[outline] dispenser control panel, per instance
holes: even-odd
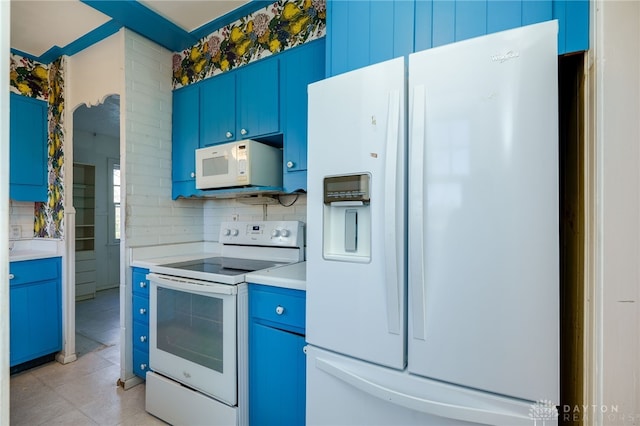
[[[367,172],[363,174],[345,175],[329,177],[324,177],[324,203],[329,204],[337,202],[354,202],[369,203],[370,199],[370,176]]]

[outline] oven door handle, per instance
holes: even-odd
[[[151,284],[155,283],[165,288],[169,288],[180,291],[187,291],[195,293],[206,294],[237,295],[237,286],[203,281],[170,276],[155,274],[157,273],[149,273],[146,277],[150,282]]]

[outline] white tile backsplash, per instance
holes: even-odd
[[[306,203],[307,199],[306,194],[300,194],[294,204],[289,207],[286,207],[279,204],[261,205],[245,205],[234,199],[214,200],[208,200],[204,202],[204,232],[205,240],[212,241],[218,241],[220,228],[220,223],[224,221],[232,221],[236,214],[239,221],[287,220],[298,220],[306,223]],[[282,204],[288,205],[295,199],[295,195],[287,195],[281,197]]]
[[[9,211],[9,223],[10,229],[14,226],[20,226],[20,238],[34,238],[34,218],[35,206],[34,202],[21,202],[10,200]],[[9,232],[10,239],[14,239],[11,236],[11,232]]]

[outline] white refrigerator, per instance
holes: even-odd
[[[306,339],[307,343],[307,425],[447,425],[452,424],[555,425],[559,400],[559,219],[557,69],[557,21],[550,21],[438,47],[333,77],[309,86]]]

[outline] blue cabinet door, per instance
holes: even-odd
[[[279,62],[277,57],[271,57],[238,69],[236,76],[236,94],[237,102],[236,109],[237,113],[236,124],[236,140],[252,138],[273,134],[279,132],[279,87],[280,83],[279,74]]]
[[[281,91],[282,108],[284,120],[282,128],[284,137],[283,142],[283,185],[287,193],[307,189],[306,175],[307,163],[307,105],[308,101],[307,90],[308,84],[323,79],[325,74],[325,40],[324,38],[293,49],[281,55],[281,74],[282,78]]]
[[[306,356],[303,351],[305,344],[304,334],[305,308],[305,292],[301,291],[254,284],[249,284],[249,417],[251,425],[303,425],[305,421]]]
[[[173,183],[188,182],[192,184],[195,192],[195,151],[198,147],[199,143],[199,103],[200,97],[198,85],[191,85],[173,92],[173,111],[172,134],[172,179]]]
[[[47,120],[47,102],[11,93],[10,98],[10,198],[19,201],[47,201],[47,133],[48,129]]]
[[[303,425],[305,421],[305,397],[306,375],[305,364],[306,360],[303,350],[305,343],[303,336],[260,324],[254,324],[251,328],[250,367],[249,375],[250,379],[250,409],[249,417],[251,425]]]
[[[62,347],[62,332],[60,258],[49,258],[28,261],[14,262],[10,263],[10,270],[14,277],[10,283],[10,365],[14,366],[40,357],[60,351]]]
[[[235,128],[236,128],[236,72],[228,72],[212,78],[205,80],[201,83],[200,116],[200,147],[236,140]]]

